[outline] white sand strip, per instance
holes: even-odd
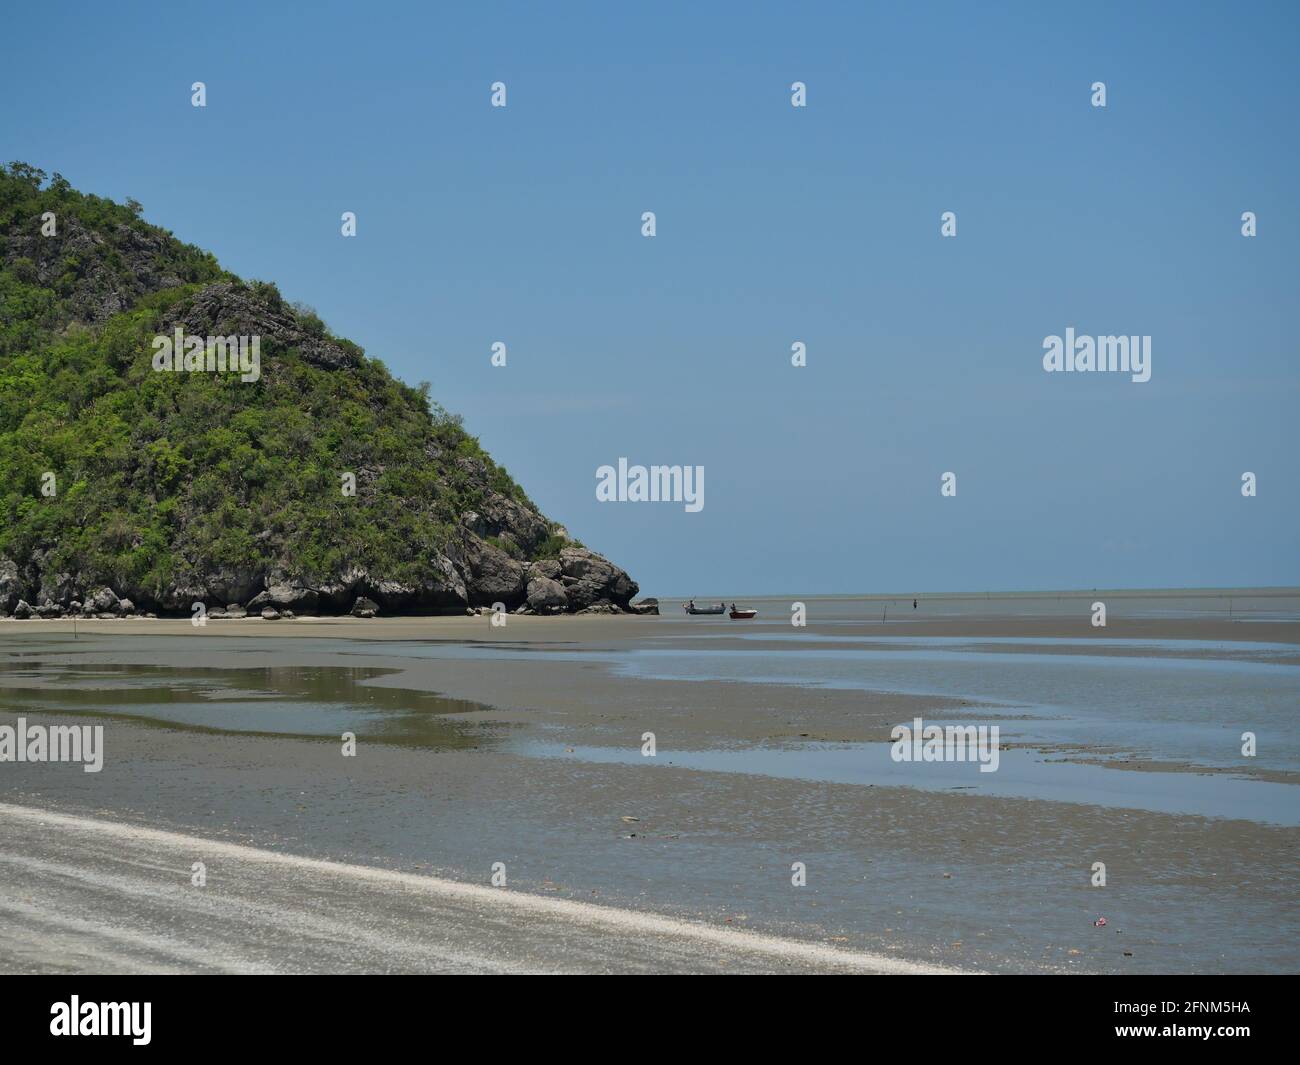
[[[44,872],[70,893],[55,906],[81,912],[63,917],[68,931],[86,932],[86,913],[116,903],[138,923],[148,923],[154,911],[193,915],[196,925],[207,919],[223,934],[238,923],[238,937],[227,940],[219,969],[238,971],[246,967],[228,955],[248,952],[248,968],[263,969],[270,958],[248,948],[294,933],[293,948],[309,940],[307,948],[276,953],[271,966],[281,971],[539,971],[570,972],[811,971],[898,974],[957,973],[953,968],[598,905],[358,865],[314,859],[162,830],[0,803],[0,867],[7,853],[27,877]],[[66,968],[57,959],[24,950],[22,958],[0,957],[0,968]],[[193,861],[204,861],[210,869],[207,888],[188,887],[189,869]],[[189,969],[193,947],[179,941],[167,968]],[[48,848],[58,856],[43,869],[30,851]],[[8,920],[32,912],[28,906],[6,906]],[[0,879],[0,893],[12,895],[18,882]]]

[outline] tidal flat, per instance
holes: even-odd
[[[789,599],[759,599],[756,623],[686,616],[670,600],[663,617],[479,618],[309,619],[290,621],[78,621],[0,621],[0,723],[103,724],[104,766],[92,775],[70,764],[0,764],[0,801],[66,815],[98,817],[283,853],[485,885],[501,862],[512,890],[757,932],[932,965],[997,972],[1288,972],[1300,968],[1300,723],[1300,594],[1110,593],[1107,627],[1090,626],[1086,595],[877,599],[807,599],[808,626],[791,627]],[[1000,767],[892,760],[891,729],[915,721],[999,726]],[[31,935],[18,959],[0,935],[0,967],[41,971],[54,965]],[[343,756],[344,733],[356,736],[356,756]]]

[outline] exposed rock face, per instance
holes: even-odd
[[[0,611],[9,612],[13,611],[22,595],[23,586],[16,563],[7,559],[0,559]]]
[[[479,538],[495,538],[528,553],[551,534],[551,526],[543,516],[518,501],[497,493],[487,495],[477,511],[466,512],[460,520],[465,529]],[[471,464],[467,472],[476,473]]]
[[[253,611],[259,611],[266,607],[273,607],[279,610],[290,608],[310,613],[316,610],[319,598],[318,593],[283,571],[276,571],[269,576],[265,590],[254,596],[248,604],[248,608]]]
[[[20,599],[50,604],[88,616],[128,614],[137,611],[189,614],[194,602],[204,602],[233,616],[245,608],[256,615],[268,606],[278,612],[342,614],[352,609],[361,597],[377,613],[425,612],[454,613],[501,603],[512,612],[524,606],[537,613],[574,612],[604,603],[625,612],[639,588],[623,570],[593,552],[574,545],[563,547],[558,558],[524,562],[484,539],[475,529],[522,551],[546,538],[552,527],[541,515],[512,499],[488,492],[481,510],[467,514],[458,542],[427,558],[426,577],[420,584],[405,583],[349,566],[323,580],[310,580],[288,559],[263,573],[250,566],[238,569],[222,566],[193,573],[154,595],[144,587],[85,584],[75,572],[42,572],[43,554],[35,554],[22,569],[14,560],[0,558],[0,611],[16,613]]]
[[[104,232],[86,226],[73,214],[60,218],[56,234],[46,236],[35,225],[11,232],[4,247],[4,260],[11,265],[24,258],[34,264],[34,280],[49,287],[55,285],[71,259],[80,263],[80,277],[69,298],[76,318],[84,323],[99,324],[114,314],[127,310],[142,296],[159,289],[177,286],[187,280],[172,271],[178,268],[167,260],[174,241],[162,233],[119,224]],[[126,270],[113,268],[112,260],[129,264]]]
[[[84,599],[83,610],[87,613],[117,613],[119,609],[120,599],[109,587],[99,587]]]
[[[378,615],[379,609],[378,604],[367,598],[363,597],[359,597],[354,604],[350,612],[352,616],[362,618],[372,618]]]
[[[417,605],[417,590],[411,585],[389,580],[381,580],[376,582],[367,582],[366,586],[371,596],[383,610],[393,613],[400,612]]]
[[[204,575],[203,583],[207,596],[227,604],[236,604],[249,601],[263,586],[262,578],[252,566],[234,568],[219,566]]]
[[[69,573],[43,574],[37,598],[42,603],[49,601],[65,607],[69,607],[75,596],[75,581]]]
[[[164,590],[161,596],[153,597],[146,588],[124,588],[124,592],[135,601],[151,603],[166,612],[190,614],[194,602],[205,602],[212,598],[220,598],[210,595],[205,584],[189,579]]]
[[[320,582],[316,589],[318,609],[323,613],[331,614],[347,612],[350,604],[355,603],[366,576],[365,572],[358,567],[350,566],[328,581]]]
[[[564,587],[559,581],[543,576],[535,576],[527,583],[527,606],[536,613],[562,613],[569,605],[569,599]]]
[[[470,606],[490,606],[497,602],[503,603],[507,609],[512,609],[522,603],[527,593],[526,566],[500,549],[472,536],[467,547],[466,557],[470,571],[467,583]]]
[[[303,328],[296,314],[287,306],[274,307],[255,297],[247,288],[226,281],[206,286],[174,308],[166,324],[168,331],[179,326],[192,335],[259,336],[264,346],[271,342],[288,347],[295,347],[309,361],[324,368],[338,370],[356,367],[362,357],[359,352],[348,349],[324,336],[319,336]]]
[[[570,609],[580,610],[602,601],[624,609],[640,588],[626,573],[605,559],[583,548],[567,547],[560,551],[561,580],[567,593]]]
[[[430,568],[436,576],[419,585],[375,578],[353,567],[323,582],[312,582],[285,564],[264,575],[217,570],[188,579],[155,598],[142,588],[81,587],[75,575],[61,573],[38,580],[25,579],[15,562],[0,558],[0,610],[24,617],[40,611],[28,605],[29,614],[19,615],[17,605],[27,596],[42,604],[50,602],[64,612],[116,616],[154,608],[173,614],[190,614],[193,602],[205,602],[222,617],[236,618],[270,609],[280,618],[288,612],[301,614],[422,613],[458,613],[502,603],[509,612],[524,608],[534,613],[545,614],[609,607],[614,612],[657,613],[657,600],[631,605],[637,586],[624,571],[593,552],[574,546],[562,548],[560,558],[524,563],[466,530],[456,559],[439,554]],[[534,522],[526,519],[521,539],[535,532]],[[233,587],[244,594],[229,595]]]
[[[529,575],[530,579],[535,576],[544,577],[553,580],[559,580],[561,576],[561,565],[558,559],[545,559],[532,562],[529,567]]]

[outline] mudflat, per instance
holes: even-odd
[[[104,767],[94,774],[75,764],[0,763],[0,800],[31,810],[166,831],[186,840],[129,892],[190,890],[184,849],[213,845],[212,881],[221,882],[220,844],[473,885],[585,903],[917,965],[988,971],[1168,972],[1291,971],[1296,969],[1300,753],[1300,598],[1245,590],[1234,596],[1109,594],[1106,627],[1089,624],[1090,596],[931,600],[806,600],[807,626],[792,626],[789,600],[760,600],[755,622],[681,616],[665,601],[665,617],[455,618],[163,621],[64,621],[0,621],[0,722],[103,724]],[[892,760],[892,730],[917,720],[999,726],[1002,752],[997,770]],[[41,970],[55,965],[62,932],[23,909],[0,943],[0,969]],[[518,930],[483,939],[534,968],[619,971],[617,951],[553,959],[521,916]],[[358,969],[439,969],[441,953],[382,956],[368,946],[356,954]],[[627,969],[692,969],[697,952],[629,952]],[[14,874],[31,838],[0,828],[0,864]],[[241,965],[259,936],[255,922],[225,945],[230,966]],[[758,969],[818,968],[816,953],[785,960],[774,953]],[[3,899],[21,892],[22,876],[6,875]],[[97,891],[120,881],[87,867]],[[101,965],[144,965],[127,950]],[[166,941],[168,904],[149,934]],[[306,953],[301,968],[339,964]],[[344,733],[356,736],[356,756],[344,756]],[[1243,755],[1243,734],[1255,734],[1256,752]],[[45,857],[65,866],[71,849]]]

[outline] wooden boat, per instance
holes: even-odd
[[[730,618],[734,620],[749,619],[755,618],[758,612],[754,609],[732,609],[729,614]]]
[[[683,605],[686,612],[691,615],[722,615],[725,611],[725,605],[720,603],[714,607],[698,607],[688,603]]]

